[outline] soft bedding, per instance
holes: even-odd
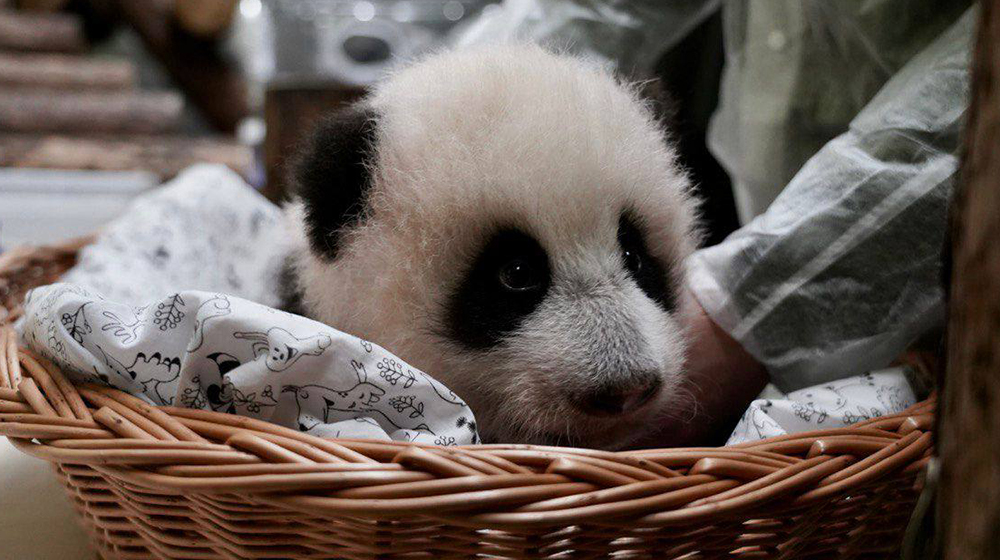
[[[385,438],[443,445],[478,443],[474,413],[459,397],[432,377],[435,372],[422,372],[376,344],[278,309],[282,266],[287,250],[282,241],[281,211],[246,185],[237,175],[223,167],[201,165],[189,169],[166,186],[136,199],[129,211],[103,230],[95,243],[82,250],[78,264],[58,284],[37,288],[29,294],[20,328],[26,345],[56,362],[78,380],[108,384],[155,404],[223,411],[261,419],[321,436]],[[903,368],[894,368],[754,401],[732,434],[730,444],[796,432],[837,427],[899,411],[917,401]]]

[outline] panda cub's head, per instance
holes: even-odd
[[[376,88],[365,101],[322,122],[296,166],[297,197],[288,210],[297,247],[292,266],[301,312],[338,328],[376,342],[445,383],[470,404],[486,442],[521,442],[615,448],[629,444],[676,403],[686,341],[676,315],[681,263],[694,247],[694,207],[687,180],[653,115],[632,90],[588,63],[533,47],[508,45],[437,55],[398,72]]]

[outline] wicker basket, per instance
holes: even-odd
[[[900,414],[839,429],[791,435],[731,447],[613,452],[518,445],[489,445],[449,448],[352,439],[322,439],[252,419],[205,411],[151,406],[119,391],[100,386],[71,384],[55,366],[18,345],[12,328],[0,326],[0,430],[19,450],[53,463],[99,552],[107,558],[432,558],[477,556],[510,558],[597,557],[710,558],[886,558],[896,554],[918,493],[918,476],[931,457],[934,402],[926,401]],[[14,317],[27,288],[52,281],[73,262],[83,239],[63,246],[17,251],[0,256],[0,324]]]

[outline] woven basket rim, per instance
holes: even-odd
[[[111,387],[73,383],[51,362],[20,345],[0,306],[0,431],[21,451],[60,465],[84,465],[135,490],[154,489],[188,495],[250,495],[255,502],[305,513],[379,520],[416,513],[459,526],[513,530],[587,523],[610,527],[651,527],[682,526],[730,517],[742,518],[770,507],[805,510],[853,492],[864,491],[895,475],[914,479],[931,458],[934,396],[900,413],[864,421],[849,427],[793,434],[726,447],[653,449],[616,452],[519,444],[500,444],[451,447],[375,440],[321,438],[258,420],[213,411],[153,406]],[[11,277],[50,264],[61,272],[90,237],[61,245],[22,250],[0,255],[0,304],[23,290]],[[53,276],[31,271],[35,280]],[[20,312],[6,312],[8,320]]]

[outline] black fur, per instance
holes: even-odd
[[[449,302],[447,311],[445,333],[447,337],[471,349],[484,350],[500,344],[505,336],[518,328],[525,317],[534,311],[544,298],[551,281],[551,272],[547,254],[535,238],[517,229],[507,228],[499,231],[491,237],[482,249]],[[531,267],[538,281],[537,286],[529,290],[513,291],[505,287],[501,278],[501,270],[516,259]]]
[[[294,177],[298,195],[304,203],[306,232],[312,251],[328,260],[336,259],[339,247],[339,233],[343,228],[352,224],[360,217],[371,182],[368,160],[374,147],[376,130],[376,114],[362,106],[353,106],[337,112],[321,121],[299,156],[294,168]]]
[[[675,311],[677,304],[675,295],[671,287],[668,273],[664,265],[649,253],[644,235],[635,216],[630,212],[625,212],[620,216],[618,231],[618,242],[622,249],[627,269],[641,290],[651,299],[667,312]]]
[[[297,315],[308,316],[303,301],[303,294],[293,262],[294,258],[290,255],[284,261],[278,275],[278,285],[280,302],[279,307],[283,310]]]

